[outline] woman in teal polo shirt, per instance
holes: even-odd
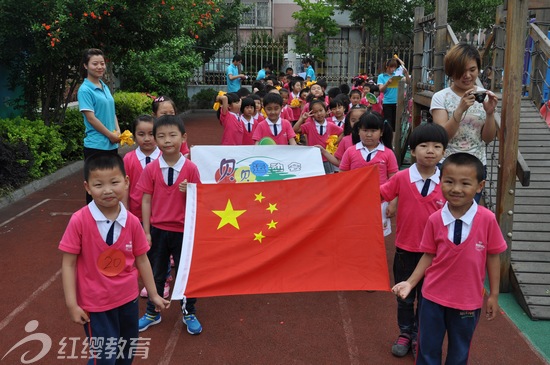
[[[90,48],[84,52],[81,64],[82,75],[84,80],[78,91],[78,95],[79,109],[82,113],[84,118],[85,132],[84,143],[84,158],[86,159],[95,153],[108,151],[114,154],[118,154],[118,144],[120,140],[120,128],[116,117],[114,100],[107,85],[101,79],[105,73],[106,67],[104,55],[100,49]],[[91,196],[87,195],[87,202],[91,202]]]

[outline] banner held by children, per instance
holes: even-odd
[[[272,181],[303,177],[317,176],[325,174],[320,150],[315,147],[272,145],[255,145],[251,146],[192,146],[191,155],[194,162],[198,167],[202,183],[231,183]]]
[[[343,173],[257,184],[192,184],[188,185],[185,228],[182,252],[172,299],[180,299],[184,296],[195,297],[272,293],[345,290],[389,290],[389,278],[380,212],[380,198],[377,165]]]

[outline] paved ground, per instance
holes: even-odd
[[[181,314],[176,305],[164,313],[162,323],[141,334],[143,339],[148,338],[147,359],[137,359],[135,364],[393,364],[413,364],[412,354],[402,359],[391,356],[390,347],[397,334],[395,317],[396,303],[393,295],[385,292],[326,292],[320,293],[240,296],[199,299],[197,309],[205,331],[199,336],[189,336],[182,325]],[[77,364],[86,362],[78,359],[82,352],[83,329],[70,321],[64,304],[60,272],[61,254],[57,249],[57,245],[71,214],[85,203],[81,172],[67,177],[0,210],[0,243],[2,250],[0,262],[4,303],[0,308],[0,364],[17,364],[40,356],[41,349],[47,354],[35,364]],[[529,344],[504,313],[491,323],[481,319],[474,340],[470,363],[484,365],[507,364],[537,365],[546,363]],[[190,144],[218,144],[221,134],[221,127],[212,113],[191,114],[186,117]],[[386,240],[389,263],[393,255],[393,235]],[[145,301],[140,299],[143,314]],[[52,340],[48,351],[48,339]]]

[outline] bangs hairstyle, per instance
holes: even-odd
[[[349,95],[350,97],[355,94],[358,94],[361,98],[361,91],[358,89],[352,89],[349,93]]]
[[[386,61],[386,68],[394,67],[396,68],[398,67],[398,63],[396,59],[395,58],[391,58]]]
[[[376,129],[381,130],[382,134],[380,142],[384,144],[385,147],[393,150],[392,142],[393,136],[393,131],[389,123],[383,119],[383,118],[379,113],[367,110],[360,118],[358,122],[354,125],[352,135],[352,140],[354,144],[360,142],[359,133],[359,129]]]
[[[133,131],[135,134],[135,131],[139,123],[143,122],[148,123],[154,123],[154,119],[151,115],[147,115],[145,114],[139,116],[134,120],[133,127]]]
[[[92,155],[85,160],[83,169],[84,173],[84,178],[87,183],[88,182],[91,171],[104,170],[108,170],[119,169],[123,177],[127,176],[126,175],[123,159],[117,154],[113,154],[112,152],[99,152]]]
[[[458,79],[463,76],[466,67],[468,62],[475,59],[477,65],[478,71],[481,69],[481,59],[479,51],[473,46],[469,44],[461,43],[451,48],[447,53],[444,59],[444,64],[445,74],[449,77]]]
[[[329,101],[331,102],[329,104],[329,109],[331,109],[335,108],[339,106],[343,106],[344,108],[344,114],[348,114],[349,104],[347,101],[343,96],[344,95],[339,95]]]
[[[177,126],[182,135],[186,133],[183,121],[178,115],[164,115],[155,120],[153,128],[153,134],[156,138],[157,130],[158,128],[164,126]]]
[[[160,103],[165,102],[169,102],[172,106],[174,110],[175,114],[177,114],[178,113],[177,108],[174,101],[169,97],[167,96],[159,96],[154,99],[153,98],[152,106],[152,110],[153,114],[156,114],[159,108]]]
[[[484,180],[485,169],[481,161],[476,157],[468,153],[461,152],[449,155],[444,161],[441,168],[442,177],[447,166],[453,164],[457,166],[468,166],[476,170],[476,174],[477,182],[480,182]]]
[[[249,97],[246,97],[242,99],[242,101],[240,111],[242,113],[244,113],[245,108],[249,106],[253,107],[255,110],[256,105],[254,99],[253,99]]]
[[[358,104],[358,105],[353,106],[346,115],[344,125],[343,135],[348,135],[352,134],[352,129],[350,120],[352,112],[361,111],[361,113],[365,113],[367,110],[367,106],[362,104]]]
[[[296,78],[292,78],[289,84],[289,88],[292,89],[293,89],[296,83],[300,83],[301,88],[303,86],[302,83],[303,79],[302,78],[298,78],[294,77]]]
[[[426,123],[418,126],[414,128],[409,138],[409,145],[411,150],[413,150],[420,144],[428,142],[432,142],[441,143],[446,150],[448,143],[448,136],[446,131],[443,127],[438,124],[434,123]]]
[[[278,105],[282,107],[283,105],[283,99],[280,94],[276,93],[268,93],[263,99],[263,105],[267,107],[270,104],[274,104]]]
[[[280,95],[285,94],[289,95],[290,94],[289,90],[285,88],[282,88],[278,90]]]
[[[322,105],[322,106],[326,112],[327,111],[327,107],[323,100],[317,99],[313,99],[309,104],[309,108],[310,112],[312,110],[314,105],[318,104]]]
[[[237,103],[241,100],[238,94],[236,93],[227,93],[226,95],[228,103],[229,104]]]

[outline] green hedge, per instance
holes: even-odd
[[[21,143],[25,144],[31,153],[34,160],[29,169],[29,177],[32,179],[37,179],[52,173],[65,163],[62,154],[66,148],[66,144],[60,132],[58,126],[46,126],[41,120],[31,121],[24,118],[18,117],[14,119],[0,119],[0,129],[2,138],[9,145],[17,145]]]
[[[59,126],[59,130],[62,135],[63,139],[66,143],[66,147],[62,154],[65,161],[75,161],[83,159],[83,141],[85,134],[84,122],[82,113],[76,108],[70,108],[66,110],[64,119]]]
[[[193,95],[192,99],[192,103],[195,108],[202,109],[211,109],[215,101],[218,94],[218,91],[212,88],[207,88],[209,89],[204,89]]]
[[[128,130],[133,131],[133,122],[137,116],[145,114],[152,114],[152,101],[151,97],[143,93],[118,91],[113,95],[115,102],[115,108],[117,117],[121,131]]]

